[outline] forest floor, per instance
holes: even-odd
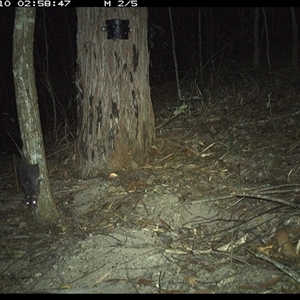
[[[74,141],[70,138],[54,140],[45,138],[48,166],[54,197],[62,216],[60,222],[47,230],[38,227],[33,223],[31,213],[22,202],[23,194],[17,189],[15,176],[12,171],[13,158],[1,155],[1,164],[4,168],[0,175],[2,187],[0,194],[0,292],[5,293],[249,293],[300,293],[300,122],[300,77],[295,76],[293,71],[279,68],[270,75],[267,71],[258,72],[243,70],[230,71],[211,78],[208,86],[201,91],[193,80],[184,84],[186,97],[192,98],[186,107],[179,103],[175,83],[152,87],[152,98],[156,119],[157,141],[150,151],[147,163],[133,170],[116,172],[116,176],[103,175],[93,179],[83,181],[76,178],[74,171]]]

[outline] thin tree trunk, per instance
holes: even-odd
[[[292,58],[292,66],[294,69],[298,69],[298,28],[296,16],[294,7],[290,7],[292,22],[293,39]]]
[[[266,14],[265,9],[266,8],[262,7],[262,11],[264,16],[264,24],[266,35],[266,51],[267,59],[269,68],[269,72],[270,74],[272,73],[271,66],[270,57],[269,53],[270,55],[269,46],[269,35],[268,31],[267,18]]]
[[[198,43],[199,54],[199,60],[200,78],[200,83],[202,84],[204,83],[203,70],[203,63],[202,46],[202,27],[201,23],[202,23],[201,11],[201,7],[199,7],[198,10],[198,34],[199,40],[198,38],[199,44]]]
[[[171,7],[170,6],[168,10],[169,12],[169,16],[171,29],[172,41],[172,48],[174,63],[175,68],[176,82],[178,95],[179,101],[182,100],[180,85],[178,69],[177,59],[176,52],[176,46],[174,32],[174,28],[173,24],[172,17]]]
[[[34,29],[35,23],[35,8],[16,8],[15,21],[13,40],[13,69],[17,109],[21,135],[23,143],[23,153],[29,163],[39,165],[40,176],[41,182],[37,208],[33,210],[35,219],[37,221],[45,224],[49,221],[54,221],[58,219],[58,212],[52,197],[51,188],[48,175],[42,134],[38,106],[38,102],[35,78],[33,54]]]
[[[254,21],[254,30],[253,34],[254,38],[254,45],[253,62],[254,68],[258,68],[259,64],[259,40],[258,36],[259,22],[259,7],[255,7],[254,10],[255,10]]]
[[[207,57],[209,61],[214,54],[214,37],[215,39],[214,30],[213,11],[214,8],[213,7],[209,7],[205,9],[206,15],[205,21],[206,27],[207,45]],[[214,62],[215,61],[211,60],[212,66],[213,69],[214,67]]]

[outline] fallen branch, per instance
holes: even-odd
[[[291,202],[286,200],[281,199],[267,196],[259,194],[248,194],[244,193],[242,194],[238,194],[235,196],[242,198],[251,198],[264,200],[273,202],[278,203],[291,207],[296,208],[300,208],[300,204]]]
[[[279,263],[265,255],[258,253],[256,253],[255,256],[256,257],[264,260],[272,264],[281,271],[287,275],[293,278],[296,282],[300,283],[300,275],[295,271]]]

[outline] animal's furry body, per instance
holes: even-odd
[[[39,165],[37,164],[29,164],[25,158],[22,153],[21,157],[21,161],[18,173],[19,181],[23,189],[25,196],[26,203],[30,210],[32,210],[37,203],[37,202],[39,195],[39,188],[40,180],[39,178],[40,174],[39,169]]]
[[[37,202],[39,195],[40,190],[39,189],[40,182],[41,180],[39,179],[40,175],[39,166],[38,164],[32,164],[28,163],[21,150],[8,132],[7,133],[10,137],[16,146],[18,150],[21,157],[21,160],[18,172],[18,178],[23,190],[25,197],[26,203],[29,209],[32,210],[37,203]]]

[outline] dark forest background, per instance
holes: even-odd
[[[247,70],[253,70],[253,40],[254,8],[201,8],[201,22],[199,18],[199,7],[172,8],[179,79],[189,76],[198,80],[200,87],[209,84],[208,78],[212,75],[218,76],[236,68]],[[55,106],[58,125],[65,122],[75,133],[76,125],[76,90],[75,86],[76,72],[76,8],[48,8],[37,9],[35,37],[35,60],[36,80],[42,126],[43,131],[52,131],[60,126],[53,126],[53,112]],[[172,38],[168,8],[149,8],[148,31],[148,36],[150,56],[150,65],[149,70],[151,86],[160,85],[175,81],[174,59],[172,49]],[[260,56],[260,68],[268,68],[266,30],[265,25],[267,23],[270,63],[283,67],[291,67],[292,39],[292,25],[290,8],[280,8],[265,8],[266,20],[260,10],[259,26]],[[18,131],[17,120],[12,69],[12,42],[15,10],[11,8],[1,8],[0,13],[0,38],[1,42],[0,59],[0,123],[2,132],[8,127],[11,131],[14,125]],[[201,27],[201,54],[199,50],[199,27]],[[299,20],[299,9],[296,7],[296,16]],[[200,68],[200,54],[202,58],[202,72]],[[105,20],[97,26],[105,26]]]

